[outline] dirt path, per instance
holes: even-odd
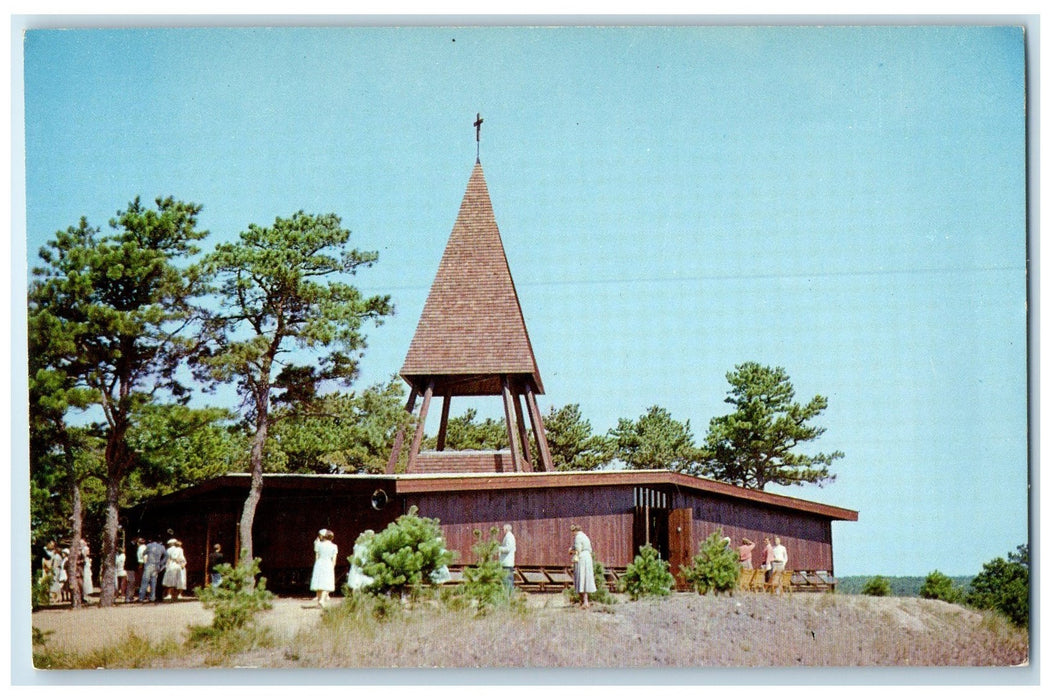
[[[82,653],[118,642],[128,630],[152,641],[174,638],[179,642],[186,641],[189,625],[209,625],[212,619],[212,612],[204,609],[198,600],[185,599],[174,603],[169,601],[157,604],[119,604],[112,608],[104,609],[95,604],[76,610],[67,606],[36,611],[32,615],[32,626],[44,632],[51,632],[47,642],[55,647]],[[311,606],[312,598],[276,598],[272,609],[259,614],[258,620],[280,637],[290,637],[302,627],[313,625],[319,617],[320,610]]]

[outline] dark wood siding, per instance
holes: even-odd
[[[429,494],[413,494],[406,497],[407,505],[417,505],[421,516],[439,518],[450,549],[459,552],[457,563],[470,564],[475,530],[487,535],[492,527],[500,529],[504,523],[512,523],[517,543],[516,564],[524,566],[561,566],[569,563],[568,550],[572,542],[571,525],[578,524],[590,536],[596,559],[609,566],[626,566],[632,559],[632,487],[619,486],[605,489],[575,489],[565,488]]]
[[[813,514],[801,513],[766,505],[680,491],[673,499],[677,507],[687,507],[693,509],[694,551],[709,536],[718,529],[733,541],[735,548],[745,536],[758,544],[752,556],[756,568],[762,563],[764,538],[778,536],[789,553],[789,569],[832,570],[832,550],[830,520]]]
[[[383,478],[268,477],[255,518],[254,548],[272,590],[308,594],[315,533],[323,527],[333,530],[339,551],[337,577],[345,576],[354,541],[366,528],[379,531],[415,504],[421,515],[439,519],[450,549],[459,553],[457,564],[471,564],[475,530],[484,532],[512,523],[518,544],[516,563],[523,566],[566,566],[573,524],[579,524],[591,538],[597,560],[610,567],[627,567],[636,553],[641,528],[636,516],[636,489],[662,494],[655,506],[666,522],[677,509],[679,518],[689,517],[689,541],[676,540],[676,557],[696,554],[700,543],[718,528],[737,545],[744,536],[757,542],[753,563],[760,565],[764,537],[780,536],[789,552],[789,569],[832,570],[831,516],[821,510],[832,507],[808,505],[809,511],[788,507],[789,498],[741,498],[735,488],[699,490],[678,483],[682,475],[663,476],[664,482],[642,475],[587,473],[573,485],[563,474],[543,474],[534,479],[498,477],[492,482],[466,478],[458,491],[456,476],[403,480]],[[138,507],[129,514],[128,535],[160,533],[166,540],[168,531],[183,541],[191,587],[204,583],[205,553],[213,542],[220,541],[229,559],[236,550],[237,525],[247,490],[247,478],[222,477],[217,485],[197,487]],[[389,503],[378,511],[371,506],[371,497],[380,488],[389,496]],[[129,549],[129,560],[134,561],[134,549]]]
[[[338,586],[349,569],[348,557],[359,534],[366,529],[381,530],[401,513],[396,504],[390,503],[381,510],[372,509],[372,493],[384,484],[361,483],[350,489],[328,490],[288,488],[266,484],[255,514],[253,537],[254,555],[262,560],[261,569],[271,589],[284,592],[293,591],[309,594],[309,578],[314,559],[313,543],[320,528],[332,529],[339,552],[336,569]],[[164,503],[141,510],[130,524],[130,531],[147,535],[154,532],[165,533],[169,530],[183,542],[188,564],[188,584],[191,588],[204,583],[205,555],[212,543],[219,541],[231,564],[238,545],[238,525],[247,490],[230,489],[198,497],[189,502]],[[129,550],[129,560],[134,558],[133,550]]]

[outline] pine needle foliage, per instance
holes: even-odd
[[[701,545],[691,565],[682,568],[685,581],[700,594],[705,596],[708,592],[719,593],[732,593],[736,587],[739,575],[739,560],[738,553],[726,543],[726,539],[720,528],[709,536]]]
[[[417,508],[413,505],[408,513],[402,516],[375,535],[369,547],[367,559],[362,566],[363,572],[374,580],[366,588],[366,592],[393,595],[417,594],[421,588],[434,585],[431,576],[435,571],[451,563],[455,555],[447,550],[438,519],[417,516]]]
[[[952,579],[938,570],[933,570],[926,578],[918,594],[923,598],[928,599],[940,600],[951,603],[955,603],[960,602],[963,596],[963,590],[953,584]]]
[[[634,600],[649,596],[665,596],[669,595],[674,584],[674,578],[670,572],[668,563],[660,558],[659,552],[648,544],[643,546],[632,562],[627,568],[621,582],[624,591]]]
[[[273,593],[267,590],[265,577],[256,578],[260,572],[260,558],[251,559],[244,558],[235,566],[220,564],[216,569],[222,578],[218,586],[208,586],[195,588],[195,594],[204,608],[215,610],[211,627],[191,626],[191,639],[198,639],[241,629],[254,624],[254,618],[257,613],[272,608]]]
[[[1014,553],[1009,553],[1007,559],[998,557],[984,564],[981,572],[972,580],[970,590],[966,597],[966,604],[982,609],[995,609],[1007,616],[1016,625],[1027,628],[1029,621],[1029,545],[1019,545]]]
[[[498,604],[508,599],[504,582],[505,572],[499,562],[498,555],[499,542],[496,538],[498,534],[497,528],[491,527],[488,537],[484,537],[480,529],[474,530],[475,543],[472,548],[476,563],[463,569],[464,580],[460,587],[459,593],[474,605],[479,616],[487,614]]]
[[[863,595],[878,597],[885,597],[894,595],[889,581],[884,576],[875,576],[867,581],[861,591]]]

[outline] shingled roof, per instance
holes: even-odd
[[[450,393],[456,395],[499,395],[501,391],[500,375],[531,379],[537,393],[543,393],[543,388],[480,163],[475,163],[460,209],[400,374],[411,385],[422,393],[429,379],[434,380],[436,393]]]

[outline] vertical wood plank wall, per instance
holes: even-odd
[[[314,560],[313,542],[319,528],[333,529],[340,552],[337,561],[337,576],[345,576],[354,541],[366,528],[379,531],[415,504],[421,515],[439,519],[450,549],[459,553],[456,564],[472,564],[473,532],[512,523],[518,544],[517,565],[563,566],[569,563],[570,525],[579,524],[591,538],[597,560],[608,566],[625,567],[633,560],[638,540],[632,484],[579,487],[419,493],[395,496],[392,485],[366,481],[335,489],[266,487],[257,510],[254,533],[255,555],[262,558],[262,570],[275,584],[293,570],[309,572]],[[704,539],[718,528],[737,545],[744,536],[757,542],[753,563],[760,566],[764,537],[778,535],[789,551],[789,569],[832,570],[832,527],[827,517],[710,494],[670,488],[668,494],[669,529],[676,526],[672,519],[688,517],[690,534],[688,546],[691,559]],[[231,489],[190,500],[170,502],[144,509],[128,525],[128,543],[137,534],[160,533],[166,540],[168,529],[185,544],[191,586],[203,584],[207,545],[220,540],[229,560],[235,555],[236,530],[245,494],[244,489]],[[371,508],[370,497],[377,487],[385,487],[392,501],[379,511]],[[291,580],[295,587],[303,587],[299,572]],[[134,548],[129,548],[129,560],[134,560]]]

